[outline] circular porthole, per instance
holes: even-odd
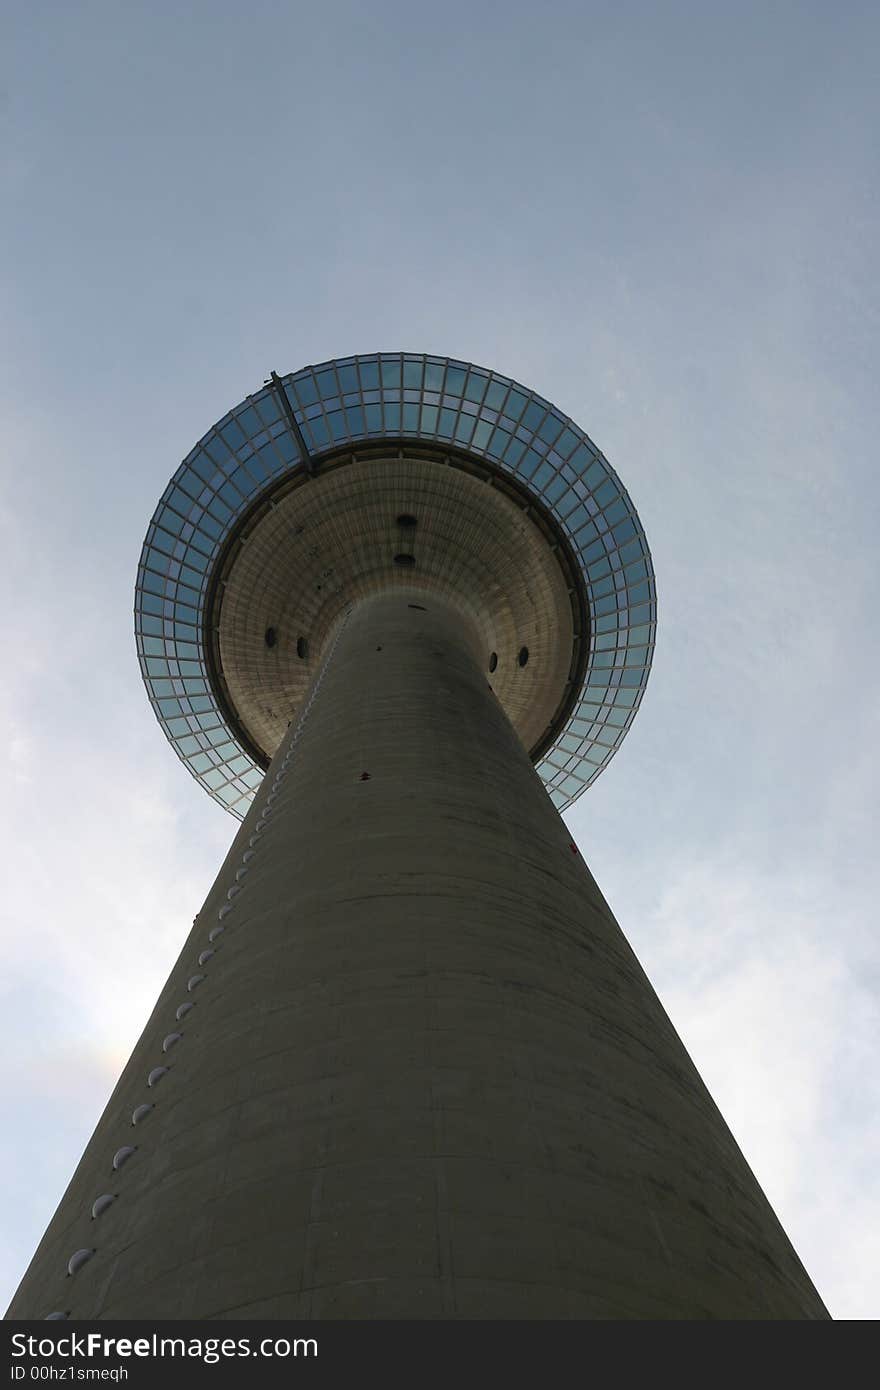
[[[277,630],[272,626],[268,626],[264,636],[265,644],[267,648],[273,648],[277,642]]]
[[[198,964],[203,967],[207,962],[216,952],[211,948],[207,948],[201,952],[198,957]]]
[[[68,1311],[54,1311],[45,1316],[44,1320],[67,1320],[69,1316]]]
[[[296,653],[298,658],[302,660],[306,660],[308,653],[308,640],[303,636],[298,636],[296,644]]]
[[[196,989],[201,982],[203,982],[206,977],[205,973],[197,973],[190,977],[187,983],[187,989],[189,993]]]
[[[496,670],[498,663],[497,653],[493,651],[490,655],[489,659],[488,668],[490,672],[494,672]]]
[[[163,1053],[168,1053],[181,1039],[183,1035],[179,1032],[171,1032],[163,1039],[162,1048]]]
[[[180,1022],[183,1018],[195,1005],[191,1002],[184,1002],[176,1009],[176,1020]]]
[[[91,1219],[94,1220],[110,1207],[116,1199],[116,1194],[105,1193],[99,1196],[94,1202],[91,1209]]]
[[[209,933],[209,941],[213,942],[225,931],[225,927],[221,925],[214,926]]]
[[[136,1107],[132,1113],[131,1120],[131,1124],[134,1126],[142,1122],[154,1107],[149,1103],[143,1103]]]
[[[416,561],[413,555],[406,553],[396,553],[393,558],[393,562],[396,566],[404,568],[414,568]]]
[[[151,1088],[155,1086],[170,1069],[165,1066],[157,1066],[151,1070],[148,1076],[147,1085]]]
[[[112,1167],[114,1171],[118,1171],[136,1151],[136,1146],[126,1145],[117,1150],[112,1161]]]
[[[529,650],[527,646],[522,646],[518,654],[518,663],[521,668],[527,664],[529,657]]]
[[[417,525],[417,521],[416,517],[410,514],[399,514],[396,519],[396,524],[401,528],[407,530],[413,530]]]

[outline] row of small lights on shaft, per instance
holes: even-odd
[[[197,959],[199,967],[204,967],[219,949],[215,944],[226,929],[225,920],[234,909],[236,899],[242,890],[242,880],[250,870],[261,838],[275,812],[281,785],[287,775],[288,767],[349,615],[347,612],[338,629],[305,707],[302,711],[281,764],[234,877],[234,881],[227,891],[227,900],[218,911],[218,920],[208,933],[208,946],[200,952]],[[85,1247],[75,1251],[68,1261],[67,1277],[75,1275],[97,1252],[97,1247]],[[116,1201],[119,1193],[103,1193],[95,1199],[91,1209],[91,1219],[96,1220]],[[117,1150],[112,1159],[112,1171],[119,1171],[137,1151],[137,1145],[124,1145]],[[154,1108],[153,1102],[144,1102],[135,1107],[131,1117],[131,1126],[139,1125]],[[147,1088],[154,1088],[170,1070],[170,1065],[158,1065],[148,1073]],[[163,1038],[162,1051],[166,1056],[182,1039],[183,1033],[172,1030]],[[189,977],[186,988],[191,995],[208,976],[201,969]],[[176,1022],[180,1023],[195,1005],[191,999],[180,1004],[176,1011]],[[67,1320],[70,1311],[52,1311],[43,1320]]]

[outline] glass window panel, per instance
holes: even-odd
[[[510,468],[516,469],[520,463],[525,450],[525,446],[522,441],[514,438],[510,442],[504,454],[504,459]]]
[[[209,505],[208,512],[217,520],[224,524],[230,520],[233,512],[219,498],[215,497]]]
[[[379,370],[377,362],[365,362],[361,361],[359,364],[359,369],[363,390],[376,390],[379,386]]]
[[[232,420],[222,428],[219,432],[222,438],[232,451],[236,451],[246,442],[246,438],[241,428],[235,420]]]
[[[421,389],[422,383],[422,361],[405,361],[403,369],[403,379],[405,388],[414,389]]]
[[[485,407],[496,411],[500,410],[508,389],[506,384],[494,380],[489,383],[484,402]]]
[[[400,408],[399,404],[386,402],[384,407],[385,425],[386,429],[391,432],[396,432],[400,430]]]
[[[620,554],[621,562],[624,566],[628,565],[631,561],[640,558],[642,554],[642,549],[640,540],[636,538],[621,546]]]
[[[487,443],[492,431],[493,426],[490,422],[483,420],[478,420],[473,433],[472,442],[472,447],[479,449],[485,449]]]
[[[438,434],[447,438],[452,438],[455,430],[457,416],[454,410],[447,408],[441,408],[440,413],[438,427]]]
[[[553,477],[553,469],[548,463],[542,462],[540,466],[534,474],[533,484],[538,490],[543,491],[545,487]]]
[[[407,433],[417,433],[419,428],[419,413],[420,407],[415,404],[408,403],[403,405],[403,430]]]
[[[549,444],[553,444],[560,434],[562,426],[562,422],[551,414],[549,413],[538,431],[539,437]]]
[[[341,390],[345,393],[357,392],[359,389],[356,367],[352,364],[342,366],[337,366],[337,372]]]
[[[643,578],[647,573],[647,566],[645,560],[643,558],[635,563],[626,565],[625,574],[628,584],[634,578]]]
[[[545,490],[545,496],[551,504],[556,503],[568,490],[568,485],[562,477],[557,474],[550,483]]]
[[[381,360],[381,378],[383,391],[392,390],[399,390],[401,382],[401,364],[399,360],[383,358]]]
[[[482,400],[485,391],[487,378],[472,371],[468,375],[465,385],[464,393],[465,398],[474,403],[479,404]]]
[[[455,439],[459,442],[465,444],[469,443],[470,438],[475,422],[474,417],[462,415],[455,432]]]
[[[316,380],[318,392],[321,397],[326,400],[337,395],[338,391],[335,372],[331,368],[316,373]]]
[[[522,420],[523,425],[532,431],[536,431],[543,421],[546,414],[546,410],[544,406],[533,400],[529,404],[524,413]]]
[[[507,431],[497,427],[493,431],[488,447],[488,452],[495,457],[502,457],[510,441],[511,437]]]
[[[533,449],[529,448],[524,455],[519,465],[519,472],[523,477],[527,479],[531,478],[534,473],[536,468],[543,462],[540,456]]]
[[[259,433],[263,427],[263,423],[260,419],[253,407],[249,407],[240,413],[237,417],[238,422],[246,435],[253,436]]]
[[[309,375],[292,383],[294,387],[299,404],[304,408],[313,404],[317,401],[318,397],[317,387],[313,378]]]
[[[158,595],[164,594],[166,582],[164,577],[154,573],[151,570],[144,571],[140,581],[143,589]]]
[[[314,445],[319,449],[326,446],[329,442],[329,436],[327,427],[322,417],[317,417],[307,422],[307,429],[311,434]]]
[[[463,369],[453,367],[449,367],[446,374],[445,391],[447,395],[462,396],[466,374]]]
[[[443,387],[443,381],[444,365],[437,363],[429,362],[425,364],[425,374],[424,385],[426,391],[441,392]]]
[[[616,486],[611,479],[606,479],[606,481],[593,491],[597,502],[603,507],[617,494]]]
[[[506,413],[514,420],[519,420],[527,404],[527,397],[514,389],[511,389],[506,404]]]
[[[258,397],[256,403],[261,417],[266,424],[272,424],[280,418],[280,408],[273,392],[268,391]]]

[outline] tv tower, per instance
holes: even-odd
[[[617,750],[639,706],[650,667],[656,620],[654,573],[641,523],[615,471],[577,425],[532,391],[491,371],[444,357],[384,353],[342,359],[269,380],[209,430],[174,473],[149,526],[138,571],[135,617],[140,668],[163,731],[196,780],[242,824],[8,1313],[9,1318],[131,1319],[824,1318],[826,1311],[559,816],[591,783]]]

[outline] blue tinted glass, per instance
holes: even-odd
[[[301,406],[305,407],[315,403],[318,397],[317,389],[313,378],[309,375],[293,383],[297,398]]]
[[[528,406],[524,414],[522,422],[527,428],[533,431],[537,429],[544,419],[546,412],[545,407],[535,401],[531,401]]]
[[[339,379],[341,389],[344,393],[357,392],[359,388],[357,373],[355,366],[351,364],[349,365],[337,367],[337,372]]]
[[[236,421],[232,420],[220,430],[220,434],[226,444],[234,451],[238,449],[241,445],[245,443],[245,435]]]
[[[509,394],[505,409],[507,414],[514,420],[519,420],[527,404],[527,397],[512,388]]]
[[[252,436],[260,432],[263,427],[263,423],[254,409],[251,407],[238,414],[237,418],[238,422],[246,435]]]
[[[377,362],[359,362],[359,369],[363,390],[374,390],[379,388],[379,371]]]
[[[404,387],[412,389],[420,389],[422,384],[422,362],[404,362],[403,375]]]
[[[480,403],[485,392],[486,384],[486,377],[471,371],[468,375],[465,386],[464,394],[465,398],[475,403]]]
[[[316,378],[318,391],[322,398],[327,399],[338,394],[335,372],[331,369],[316,373]]]
[[[500,409],[508,389],[506,385],[496,381],[492,381],[489,385],[486,394],[484,404],[485,407],[496,411]]]
[[[446,375],[445,394],[459,396],[462,394],[466,375],[465,371],[459,368],[449,367]]]
[[[562,422],[556,418],[552,414],[548,414],[538,431],[538,436],[550,445],[556,440],[560,433],[562,428]]]
[[[507,431],[496,427],[493,432],[488,447],[488,452],[495,457],[502,457],[510,441],[511,437]]]
[[[504,455],[505,461],[511,468],[516,468],[520,461],[525,450],[525,446],[522,441],[516,439],[512,439]]]
[[[383,390],[399,388],[401,379],[401,364],[399,360],[391,360],[383,358],[380,363],[381,371],[381,378]]]
[[[534,486],[543,491],[554,475],[553,470],[550,464],[542,461],[541,465],[534,474],[533,482]]]
[[[315,446],[319,448],[326,446],[329,441],[328,431],[323,419],[319,416],[307,422],[307,428],[311,433]]]
[[[472,436],[472,447],[481,450],[485,449],[492,431],[493,427],[490,422],[483,420],[478,420]]]
[[[455,431],[455,438],[458,442],[465,444],[469,443],[475,421],[474,417],[463,414],[460,418]]]

